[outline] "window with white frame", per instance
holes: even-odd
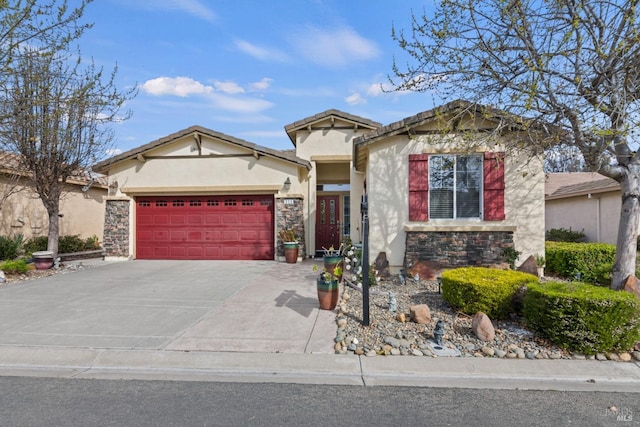
[[[436,219],[481,218],[481,210],[483,171],[483,155],[469,154],[446,154],[442,155],[429,155],[429,218]]]

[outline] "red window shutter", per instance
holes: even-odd
[[[428,221],[428,193],[429,189],[428,174],[428,154],[413,154],[409,156],[409,221]]]
[[[491,221],[505,220],[504,193],[505,186],[504,173],[504,168],[505,152],[484,152],[484,220]]]

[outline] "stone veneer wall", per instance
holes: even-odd
[[[285,229],[293,229],[299,242],[299,256],[305,258],[306,251],[304,223],[303,198],[276,198],[276,230],[277,252],[278,256],[284,256],[284,249],[283,244],[278,235],[278,231]]]
[[[127,200],[106,200],[103,245],[106,256],[121,257],[129,257],[129,216],[130,202]]]
[[[448,231],[444,232],[407,232],[404,262],[405,267],[411,265],[418,261],[434,261],[444,268],[468,266],[487,266],[506,262],[503,253],[504,249],[514,247],[513,240],[513,233],[506,231],[475,231],[453,232]]]

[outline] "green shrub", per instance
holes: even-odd
[[[622,351],[631,349],[640,338],[640,301],[635,294],[622,291],[617,291],[580,282],[560,283],[556,282],[536,283],[528,287],[525,297],[523,313],[528,326],[557,345],[572,351],[590,354],[606,351]]]
[[[555,242],[549,242],[545,243],[546,265],[547,271],[552,272],[563,278],[576,278],[581,281],[593,284],[597,283],[602,279],[604,266],[608,264],[613,264],[615,256],[615,245],[599,243],[577,243]]]
[[[509,313],[518,311],[516,296],[521,288],[538,281],[537,277],[526,273],[510,270],[502,270],[479,267],[465,267],[442,272],[442,298],[466,314],[474,314],[479,311],[486,313],[491,319],[502,319],[507,317]]]
[[[100,247],[97,236],[95,235],[85,239],[80,238],[79,235],[71,235],[67,236],[60,236],[58,242],[58,253],[62,254],[99,249]],[[30,254],[37,251],[43,251],[47,250],[48,240],[48,236],[39,236],[31,239],[24,245],[25,253]]]
[[[11,274],[18,274],[27,272],[29,269],[28,265],[24,259],[20,259],[18,260],[11,260],[0,263],[0,270],[6,273]]]
[[[0,260],[11,260],[16,258],[23,243],[23,235],[19,235],[13,238],[2,236],[0,236]]]
[[[24,250],[26,255],[30,255],[34,252],[47,250],[48,239],[47,236],[39,236],[37,237],[33,237],[27,241],[24,245]]]
[[[557,229],[551,229],[546,231],[545,236],[545,241],[568,242],[579,243],[586,242],[586,236],[583,229],[581,232],[573,231],[570,227],[568,230],[564,228],[559,228]]]

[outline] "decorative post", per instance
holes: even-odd
[[[369,312],[369,244],[368,239],[369,235],[368,212],[368,198],[366,193],[362,195],[361,206],[363,238],[362,239],[362,269],[363,279],[362,283],[363,299],[363,318],[362,323],[365,327],[370,325]]]

